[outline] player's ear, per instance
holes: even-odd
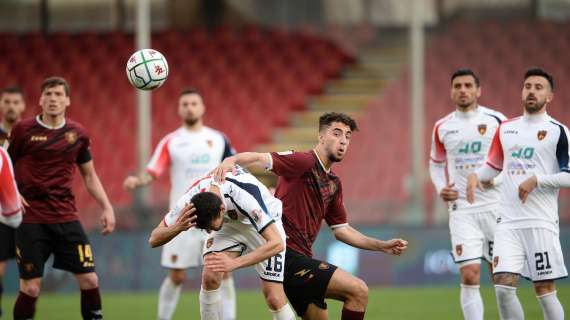
[[[476,97],[479,98],[480,98],[482,93],[482,89],[481,86],[477,86]]]

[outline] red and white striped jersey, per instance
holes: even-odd
[[[453,209],[478,210],[485,206],[496,204],[499,200],[499,192],[495,187],[483,192],[478,190],[476,196],[478,200],[475,204],[469,204],[466,200],[466,190],[467,176],[485,163],[485,159],[495,132],[499,126],[506,118],[503,114],[479,105],[475,110],[467,112],[455,111],[436,122],[432,136],[432,143],[430,157],[430,175],[438,193],[448,184],[455,183],[454,187],[459,193],[459,199],[451,204]]]
[[[502,171],[504,176],[501,188],[502,197],[498,228],[515,229],[519,228],[542,227],[558,232],[559,228],[558,207],[558,201],[559,187],[570,187],[570,173],[569,164],[570,154],[568,146],[568,128],[545,113],[538,115],[527,115],[509,120],[503,123],[497,131],[493,140],[488,156],[487,165],[476,171],[480,179],[485,179]],[[537,176],[538,186],[528,196],[525,203],[520,200],[518,189],[520,184],[533,175]]]
[[[21,202],[15,180],[14,179],[13,169],[11,161],[6,151],[2,148],[0,148],[0,209],[1,213],[0,218],[0,222],[15,228],[21,223],[22,217],[22,213]]]
[[[208,127],[204,127],[198,131],[190,131],[181,127],[163,138],[158,144],[146,169],[149,174],[156,178],[160,176],[166,169],[170,168],[170,180],[171,184],[170,201],[170,208],[174,205],[177,199],[181,197],[189,186],[196,180],[207,174],[217,166],[225,158],[234,154],[235,152],[230,143],[223,133]]]

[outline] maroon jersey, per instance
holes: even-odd
[[[283,215],[282,220],[287,236],[287,247],[312,258],[312,246],[319,232],[323,219],[332,228],[343,226],[347,224],[347,216],[343,201],[341,180],[331,171],[327,173],[313,150],[308,152],[293,152],[271,153],[272,161],[272,171],[279,176],[275,195],[283,202]]]
[[[85,163],[91,160],[91,155],[89,149],[90,141],[85,129],[78,123],[67,119],[61,127],[53,129],[47,127],[38,117],[20,121],[13,129],[10,136],[10,144],[8,150],[14,164],[15,178],[20,192],[30,206],[25,208],[23,223],[61,223],[78,220],[76,213],[75,199],[71,189],[76,165]]]

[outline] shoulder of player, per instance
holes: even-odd
[[[507,117],[502,113],[488,107],[483,106],[479,106],[480,109],[482,114],[488,117],[490,117],[494,120],[500,123],[501,123],[506,120],[507,120]]]
[[[558,128],[560,128],[561,132],[563,131],[567,131],[569,130],[568,127],[561,122],[551,117],[550,116],[549,123]]]
[[[74,120],[67,118],[65,119],[66,123],[66,128],[69,130],[75,130],[86,135],[88,135],[88,132],[86,128],[80,123]]]
[[[501,123],[500,127],[503,129],[512,127],[517,125],[521,122],[522,118],[522,116],[518,116],[520,117],[511,118],[506,120]]]
[[[227,135],[221,131],[207,126],[204,126],[203,129],[205,132],[207,134],[213,137],[215,137],[224,141],[228,141]]]
[[[455,112],[452,112],[437,120],[434,125],[434,128],[438,128],[442,126],[445,123],[454,118]]]

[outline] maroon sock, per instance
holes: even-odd
[[[344,320],[363,320],[364,318],[365,312],[363,311],[355,311],[344,308],[343,308],[342,312],[342,316],[341,319]]]
[[[99,288],[92,288],[94,289],[81,290],[81,311],[83,319],[88,320],[99,319],[103,319],[102,311],[101,296],[100,298]]]
[[[33,319],[35,312],[35,308],[37,297],[33,297],[26,294],[20,291],[13,309],[13,316],[15,320],[22,320]]]

